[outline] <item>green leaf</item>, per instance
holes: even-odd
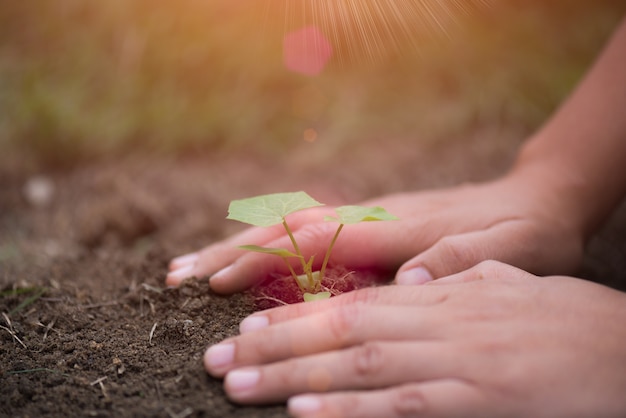
[[[308,292],[303,294],[303,298],[305,302],[309,302],[319,300],[327,299],[331,297],[331,293],[329,292],[320,292],[315,294],[309,293]]]
[[[281,193],[271,194],[238,200],[232,201],[229,206],[229,212],[227,219],[234,220],[260,227],[267,227],[282,223],[284,219],[287,215],[301,210],[324,205],[314,199],[306,193],[302,192]]]
[[[383,207],[367,207],[350,205],[336,208],[337,217],[326,216],[324,219],[327,221],[334,221],[343,224],[354,224],[362,222],[393,220],[397,220],[397,217],[389,213]]]
[[[255,245],[242,245],[244,246],[239,246],[239,248],[251,251],[269,254],[277,255],[281,257],[301,257],[296,254],[286,249],[280,248],[275,248],[263,247]]]

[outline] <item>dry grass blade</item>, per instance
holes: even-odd
[[[26,345],[21,341],[19,337],[17,337],[16,333],[13,328],[12,324],[9,317],[6,313],[2,312],[2,315],[8,327],[7,327],[0,325],[0,329],[2,329],[8,332],[23,348],[27,349]]]
[[[193,414],[193,410],[191,407],[187,407],[182,411],[178,413],[175,413],[168,408],[167,407],[166,411],[170,417],[171,418],[185,418]]]
[[[156,321],[153,325],[149,335],[149,344],[152,345],[153,345],[152,342],[153,336],[158,323]]]
[[[43,338],[44,342],[45,341],[47,337],[49,332],[52,330],[54,325],[56,321],[56,318],[54,318],[46,327]]]
[[[141,285],[145,290],[153,292],[158,294],[162,294],[163,290],[163,289],[153,286],[150,285],[146,283],[142,283]]]
[[[101,377],[92,382],[90,382],[90,385],[93,386],[100,384],[102,382],[107,379],[107,376],[103,376],[105,377]]]
[[[109,397],[105,387],[103,383],[103,381],[107,379],[107,375],[103,377],[99,378],[89,384],[92,386],[98,385],[100,388],[104,397],[107,398]]]

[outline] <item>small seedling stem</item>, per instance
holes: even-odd
[[[282,223],[292,243],[294,250],[299,257],[303,268],[303,272],[307,275],[307,279],[310,287],[313,283],[313,279],[311,269],[307,268],[307,264],[302,253],[288,224],[284,217]],[[297,282],[297,276],[293,271],[293,270],[289,264],[291,273],[293,274]]]
[[[324,280],[326,268],[329,261],[331,252],[343,227],[344,227],[344,224],[339,224],[339,225],[334,236],[330,243],[325,255],[320,271],[320,280]]]
[[[290,273],[302,291],[306,290],[302,285],[298,279],[298,276],[286,257],[282,257],[282,258],[285,262],[290,272]]]

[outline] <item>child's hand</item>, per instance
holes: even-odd
[[[561,207],[559,199],[544,180],[525,174],[514,174],[491,183],[464,186],[443,190],[392,195],[361,204],[368,206],[382,206],[401,220],[381,223],[377,222],[346,226],[335,246],[330,264],[340,264],[351,270],[374,269],[390,276],[400,267],[396,278],[399,283],[408,284],[420,283],[464,270],[484,260],[495,259],[540,274],[575,270],[581,258],[584,239],[577,224],[567,217],[573,210]],[[226,240],[212,245],[194,254],[172,260],[167,278],[167,285],[177,285],[185,278],[193,276],[210,276],[211,287],[219,293],[231,293],[244,290],[267,277],[272,272],[289,274],[282,259],[238,249],[238,245],[253,244],[269,247],[291,248],[290,241],[281,225],[271,228],[251,228]],[[321,264],[324,253],[336,229],[336,224],[323,221],[324,215],[333,215],[333,208],[315,208],[291,215],[288,220],[305,258],[315,254],[316,264]]]

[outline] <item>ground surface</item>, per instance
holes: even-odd
[[[465,136],[423,146],[415,139],[365,143],[358,149],[342,155],[318,152],[317,144],[304,143],[281,160],[249,155],[200,155],[172,158],[140,156],[91,163],[69,169],[46,171],[19,158],[4,156],[0,171],[0,373],[0,415],[16,417],[63,416],[123,417],[134,416],[181,417],[285,417],[285,406],[241,407],[227,402],[220,381],[206,376],[200,360],[205,347],[237,332],[237,323],[254,308],[249,296],[219,297],[211,293],[205,281],[191,281],[179,289],[164,289],[163,281],[169,258],[191,251],[234,232],[240,226],[224,220],[229,200],[267,192],[304,190],[328,204],[352,202],[389,192],[427,188],[491,178],[505,171],[524,135],[512,129],[480,129]],[[622,207],[590,246],[582,276],[616,285],[626,274],[626,211]],[[39,199],[26,190],[28,182],[38,178],[52,195]]]

